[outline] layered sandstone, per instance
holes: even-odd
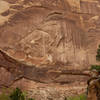
[[[94,58],[95,58],[95,54],[97,46],[99,43],[99,13],[98,13],[100,9],[98,0],[93,0],[89,1],[85,0],[58,0],[60,1],[54,0],[39,0],[41,1],[35,0],[16,0],[13,2],[10,0],[3,0],[5,1],[1,1],[2,6],[1,7],[0,15],[4,20],[1,21],[0,34],[0,47],[9,52],[9,54],[25,61],[31,62],[31,63],[36,64],[38,63],[34,63],[39,61],[45,64],[51,63],[55,63],[60,62],[65,64],[66,65],[71,64],[71,66],[74,66],[83,68],[82,66],[86,67],[90,64],[96,62]],[[39,63],[40,66],[42,64],[41,63]],[[21,57],[19,56],[22,55]]]
[[[82,71],[80,70],[72,70],[60,69],[59,66],[48,66],[50,67],[44,66],[44,68],[38,68],[35,66],[27,64],[17,60],[10,56],[6,53],[4,51],[0,50],[0,85],[0,89],[4,88],[5,87],[7,88],[18,87],[24,90],[25,91],[27,91],[29,96],[32,97],[33,97],[37,100],[49,100],[49,98],[57,100],[55,99],[63,100],[66,96],[76,95],[85,92],[86,86],[86,82],[87,80],[90,76],[90,74]],[[1,93],[2,91],[2,90],[0,91]],[[79,85],[80,83],[80,87]]]
[[[98,0],[1,0],[0,3],[0,48],[7,53],[11,56],[12,56],[11,59],[7,56],[11,61],[11,63],[3,58],[2,59],[2,54],[0,54],[0,61],[1,65],[0,66],[0,71],[2,72],[0,75],[0,83],[1,87],[4,83],[6,87],[7,86],[12,83],[16,77],[22,75],[21,78],[28,78],[28,82],[31,77],[31,79],[33,83],[31,84],[35,84],[34,82],[45,82],[42,85],[46,82],[46,83],[50,83],[54,82],[54,87],[51,86],[51,91],[47,94],[51,93],[53,87],[54,88],[56,83],[63,84],[68,84],[71,80],[71,84],[72,83],[71,79],[76,80],[80,83],[81,81],[83,82],[87,77],[80,76],[79,74],[75,76],[71,72],[69,76],[61,72],[59,77],[59,71],[66,70],[77,70],[81,71],[81,69],[88,69],[91,64],[98,63],[95,59],[97,48],[100,43],[100,13],[99,15],[100,7],[100,1]],[[15,67],[21,65],[22,67],[23,63],[19,64],[20,63],[15,64],[16,62],[17,61],[13,59],[16,59],[22,62],[26,62],[27,63],[32,65],[30,69],[24,71],[25,70],[21,67],[22,69],[19,68],[19,66],[17,70],[14,70]],[[4,68],[6,66],[5,65],[9,67],[10,71],[9,70]],[[22,81],[17,81],[22,84],[24,79],[22,79]],[[31,69],[38,69],[33,71],[33,75]],[[25,84],[29,83],[24,80]],[[10,63],[12,67],[10,70]],[[23,74],[27,75],[24,77]],[[21,70],[21,74],[19,70],[19,69]],[[46,91],[47,91],[45,87],[44,89]],[[42,87],[41,85],[37,86]],[[33,87],[34,86],[30,87],[32,89]],[[24,67],[27,69],[28,65],[27,67]],[[8,80],[9,84],[7,83]],[[86,84],[86,80],[85,83],[83,84]],[[16,81],[15,84],[17,84]],[[69,73],[68,71],[67,74]],[[6,73],[5,75],[3,74]],[[38,81],[37,79],[38,76]]]

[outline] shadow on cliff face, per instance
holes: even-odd
[[[51,67],[44,67],[40,68],[33,65],[24,64],[24,63],[14,59],[15,58],[13,58],[9,56],[4,52],[1,49],[0,54],[0,67],[1,67],[0,69],[2,72],[4,72],[0,74],[1,78],[0,76],[1,80],[0,78],[1,82],[0,82],[2,87],[2,85],[6,86],[10,86],[15,82],[18,80],[22,79],[23,78],[34,81],[41,83],[47,84],[48,83],[66,83],[75,82],[71,80],[73,79],[72,78],[76,80],[76,78],[74,77],[78,77],[81,78],[76,81],[84,81],[88,79],[89,75],[89,74],[79,70],[60,70],[56,71],[58,70],[54,67],[55,68]],[[5,75],[3,73],[4,73],[5,71]],[[2,77],[3,75],[5,76],[3,77]],[[9,82],[7,82],[8,79]],[[76,76],[74,76],[75,74]],[[5,80],[6,78],[7,80]]]

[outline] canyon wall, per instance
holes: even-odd
[[[1,48],[7,52],[12,56],[16,58],[36,65],[51,64],[57,64],[61,63],[65,66],[72,66],[76,68],[87,68],[90,64],[97,63],[95,59],[96,51],[99,44],[100,32],[100,18],[99,14],[100,8],[100,4],[99,0],[12,0],[2,0],[0,3],[3,6],[0,6],[0,48]]]

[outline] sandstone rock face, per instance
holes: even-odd
[[[14,87],[19,86],[17,87],[23,88],[29,92],[29,96],[36,98],[36,100],[63,100],[65,96],[69,96],[69,94],[78,94],[84,92],[86,88],[86,81],[88,78],[84,72],[80,73],[81,69],[87,69],[90,64],[98,63],[95,59],[96,52],[97,48],[100,43],[100,13],[99,15],[100,7],[100,0],[0,0],[0,48],[6,51],[10,56],[7,56],[5,52],[2,56],[1,49],[0,52],[0,86],[10,86]],[[28,65],[18,62],[15,58],[21,61],[27,62]],[[94,88],[92,92],[90,89],[90,94],[94,93]],[[79,72],[75,72],[76,68]],[[30,63],[33,64],[30,68]],[[15,80],[20,79],[17,81]]]
[[[86,82],[90,76],[88,73],[81,70],[67,70],[63,68],[62,69],[58,66],[60,65],[52,66],[45,66],[41,68],[33,65],[26,64],[22,62],[17,60],[10,56],[6,53],[4,51],[0,50],[0,87],[1,91],[0,92],[2,92],[2,87],[6,87],[9,88],[13,87],[18,87],[24,90],[25,91],[27,91],[29,96],[34,98],[37,100],[48,100],[52,99],[59,100],[63,100],[66,96],[76,95],[85,92],[86,86]]]
[[[37,100],[63,100],[67,96],[76,95],[82,93],[86,91],[86,82],[88,78],[87,73],[79,70],[82,69],[87,69],[90,64],[97,63],[95,59],[96,52],[97,48],[100,43],[100,13],[99,15],[100,7],[100,0],[0,0],[0,47],[7,52],[11,56],[8,56],[0,51],[0,87],[4,86],[9,87],[9,86],[14,87],[18,87],[28,91],[29,96],[34,98]],[[97,100],[96,94],[94,86],[99,85],[98,84],[90,84],[90,89],[88,93],[88,100]],[[15,58],[21,61],[27,62],[28,64],[24,64],[14,59]],[[30,63],[35,65],[37,66],[30,65]]]
[[[13,79],[13,77],[10,72],[9,72],[3,68],[0,68],[0,73],[1,71],[0,76],[0,86],[4,85],[5,87],[7,84],[11,84]],[[5,74],[4,75],[4,73],[5,73]]]
[[[80,83],[80,87],[79,84],[79,83],[74,84],[62,85],[54,84],[56,85],[52,84],[48,84],[50,85],[46,84],[36,83],[35,82],[24,79],[21,80],[17,82],[17,83],[12,86],[12,87],[16,87],[16,86],[22,89],[23,90],[27,90],[29,95],[27,96],[35,98],[37,100],[64,100],[66,96],[68,98],[70,96],[77,95],[82,93],[85,92],[86,88],[86,84]]]
[[[65,70],[64,68],[62,69],[58,67],[60,66],[50,66],[46,67],[44,66],[43,68],[39,68],[35,66],[23,63],[23,62],[18,61],[15,59],[11,57],[4,52],[0,50],[0,69],[1,71],[0,76],[1,84],[2,82],[1,86],[6,85],[8,87],[12,85],[12,84],[18,80],[22,79],[23,78],[34,81],[41,83],[46,83],[44,84],[51,83],[62,83],[60,84],[69,83],[73,83],[75,80],[78,81],[82,82],[87,80],[90,75],[87,73],[83,71],[79,70]],[[6,81],[6,78],[8,78],[8,81]],[[5,75],[4,76],[4,77],[1,76]],[[7,85],[5,84],[8,83]],[[76,78],[77,77],[79,78]],[[3,82],[5,83],[2,83]]]
[[[96,63],[95,58],[96,50],[99,43],[99,37],[100,37],[99,33],[100,29],[99,28],[100,20],[99,16],[100,4],[99,0],[13,0],[15,1],[9,0],[2,0],[0,3],[2,5],[0,9],[0,40],[0,47],[5,50],[11,55],[19,59],[30,62],[36,65],[46,64],[50,63],[51,64],[55,63],[60,62],[66,65],[70,64],[72,66],[83,68],[87,68],[88,64]]]
[[[88,92],[87,96],[87,100],[100,100],[100,78],[99,71],[93,70],[95,71],[92,71],[91,77],[88,81],[88,86],[87,91],[88,89],[87,94]]]

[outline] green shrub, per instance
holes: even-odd
[[[25,97],[22,91],[18,88],[16,88],[11,94],[10,96],[11,100],[25,100]]]
[[[84,94],[80,94],[82,95],[71,97],[70,97],[66,100],[87,100],[86,95]]]
[[[98,71],[100,71],[100,65],[91,65],[91,69],[89,70],[94,70],[94,69]]]
[[[35,100],[31,98],[27,98],[27,95],[18,88],[17,88],[15,89],[9,94],[8,94],[4,92],[2,92],[2,94],[0,96],[0,100]]]
[[[98,71],[100,71],[100,65],[91,65],[91,66],[90,70],[94,70],[94,69]],[[99,61],[100,61],[100,46],[99,44],[97,51],[96,60]]]
[[[97,50],[96,60],[99,61],[100,61],[100,44],[99,47]]]

